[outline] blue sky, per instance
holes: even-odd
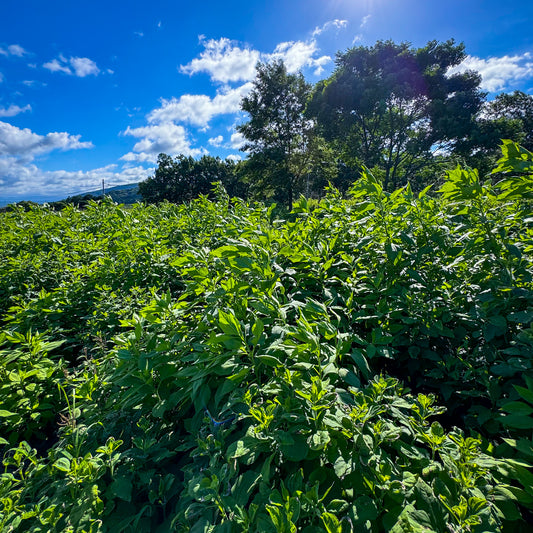
[[[282,58],[292,72],[300,69],[311,83],[328,76],[334,67],[335,53],[356,45],[372,45],[379,39],[409,42],[418,47],[431,40],[464,42],[468,56],[462,68],[474,68],[483,75],[483,87],[492,97],[500,92],[520,89],[533,95],[533,1],[525,0],[504,3],[494,1],[360,0],[180,1],[94,0],[90,2],[26,0],[2,0],[0,7],[0,205],[21,199],[50,200],[99,188],[104,178],[108,187],[140,181],[152,175],[158,153],[244,158],[235,125],[247,118],[239,110],[239,100],[250,90],[256,62]]]

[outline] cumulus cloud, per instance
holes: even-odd
[[[5,122],[0,121],[0,159],[7,157],[10,158],[16,158],[22,161],[32,161],[36,156],[45,154],[57,150],[70,150],[94,147],[91,142],[80,142],[80,135],[71,135],[65,132],[52,132],[45,135],[40,135],[33,132],[29,128],[22,129]]]
[[[17,44],[12,45],[8,46],[8,50],[10,54],[18,57],[22,57],[23,55],[27,54],[27,52],[24,48]]]
[[[318,49],[315,39],[307,42],[299,41],[293,41],[281,43],[277,45],[273,53],[268,56],[268,60],[277,60],[281,59],[285,64],[288,72],[295,72],[306,66],[314,68],[314,73],[318,75],[324,70],[324,65],[331,61],[331,57],[325,55],[317,58],[315,55]]]
[[[0,108],[0,117],[12,117],[24,112],[31,111],[32,107],[28,104],[22,108],[16,105],[11,105],[7,108]]]
[[[190,124],[194,126],[206,128],[213,117],[219,115],[235,113],[239,111],[242,98],[250,92],[253,84],[249,82],[234,89],[225,88],[217,93],[216,96],[212,98],[206,95],[196,95],[186,94],[179,97],[168,100],[163,99],[160,107],[153,110],[148,116],[149,123],[165,123],[174,122]]]
[[[74,71],[75,75],[79,77],[84,77],[90,75],[97,75],[100,71],[95,62],[88,58],[73,57],[69,59]]]
[[[312,34],[313,37],[317,36],[331,29],[335,29],[339,30],[347,27],[348,21],[339,19],[335,19],[327,22],[320,27],[316,27]]]
[[[223,141],[223,136],[221,135],[216,136],[216,137],[208,139],[208,143],[213,146],[215,147],[219,147],[221,145]]]
[[[481,88],[491,92],[495,92],[511,88],[516,84],[525,80],[533,78],[533,57],[531,53],[527,52],[519,55],[496,57],[492,57],[485,59],[474,56],[467,56],[462,63],[448,70],[448,75],[452,75],[456,73],[472,70],[479,72],[482,77]]]
[[[55,150],[66,151],[93,147],[93,143],[80,141],[80,135],[71,135],[65,132],[52,132],[45,135],[40,135],[27,128],[22,129],[5,122],[0,121],[0,184],[2,188],[2,197],[18,195],[21,199],[30,195],[35,196],[36,190],[43,196],[50,194],[67,196],[75,188],[89,186],[86,190],[93,188],[95,182],[90,172],[42,171],[32,162],[36,157],[46,155]]]
[[[73,57],[67,58],[62,55],[60,55],[58,59],[54,59],[43,64],[43,67],[53,72],[63,72],[70,75],[74,75],[78,77],[85,77],[89,75],[99,75],[100,70],[95,62],[88,58],[84,57]]]
[[[242,160],[242,158],[240,155],[236,154],[229,154],[226,159],[236,162]]]
[[[72,74],[72,72],[70,68],[62,63],[57,59],[54,59],[50,61],[43,64],[43,67],[51,71],[52,72],[64,72],[68,74]]]
[[[159,153],[166,153],[170,155],[182,154],[188,156],[194,156],[201,155],[204,151],[196,148],[192,148],[184,127],[170,122],[136,128],[128,128],[122,134],[142,139],[134,145],[133,151],[128,153],[121,157],[121,160],[132,162],[155,162]]]
[[[2,197],[7,198],[17,198],[21,200],[30,196],[34,197],[37,190],[41,197],[54,197],[58,199],[92,190],[99,189],[102,178],[111,186],[120,185],[142,181],[151,175],[155,169],[138,166],[126,166],[119,170],[115,164],[87,171],[68,171],[62,170],[44,171],[34,164],[24,163],[15,157],[0,157],[0,184],[2,188]]]
[[[201,36],[200,41],[204,45],[204,50],[200,53],[200,57],[193,59],[189,64],[179,66],[180,72],[191,75],[201,72],[207,72],[213,81],[225,83],[239,81],[249,81],[255,77],[255,67],[260,58],[260,53],[255,50],[247,48],[242,48],[228,38],[222,38],[218,40],[213,39],[207,40]]]
[[[7,47],[7,49],[1,48],[0,49],[0,55],[21,57],[29,53],[21,46],[17,44],[12,44]]]
[[[252,81],[255,77],[255,67],[259,61],[266,62],[280,59],[285,62],[288,72],[294,73],[304,67],[314,68],[314,74],[320,74],[324,70],[324,65],[331,61],[331,57],[326,55],[317,56],[319,49],[315,39],[304,41],[291,41],[278,44],[272,53],[262,53],[256,50],[241,46],[227,38],[205,40],[205,36],[200,36],[200,40],[204,47],[204,51],[200,53],[199,57],[194,59],[188,64],[180,66],[180,72],[191,75],[202,72],[208,73],[212,81],[225,83],[241,81]],[[331,27],[343,27],[348,21],[336,20],[325,24]],[[326,30],[318,28],[319,33]]]
[[[201,72],[208,73],[212,81],[220,84],[214,96],[203,94],[188,94],[161,100],[161,105],[150,112],[147,116],[147,126],[127,129],[122,134],[139,138],[132,151],[122,156],[122,160],[128,162],[155,162],[159,153],[178,154],[196,156],[206,153],[206,149],[193,147],[184,126],[190,126],[204,130],[208,129],[212,120],[220,115],[234,115],[240,112],[242,99],[252,91],[255,74],[255,67],[258,61],[268,62],[276,60],[283,60],[289,72],[295,72],[304,67],[313,68],[317,74],[322,72],[325,64],[332,60],[329,56],[317,54],[319,50],[315,40],[286,42],[278,44],[272,53],[262,53],[238,44],[226,38],[207,40],[204,36],[200,36],[200,41],[204,47],[204,51],[189,63],[180,67],[180,72],[191,75]],[[213,136],[206,141],[210,146],[240,149],[246,142],[240,133],[234,132],[228,144],[224,144],[222,135]],[[337,20],[331,22],[328,27],[344,27],[346,21]],[[234,82],[242,82],[237,86],[227,85]]]
[[[245,143],[246,142],[245,138],[242,133],[238,132],[233,132],[230,138],[230,144],[232,148],[237,149],[241,149]]]

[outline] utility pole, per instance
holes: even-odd
[[[104,179],[102,179],[102,196],[105,197],[105,186]]]

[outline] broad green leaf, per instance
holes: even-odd
[[[63,471],[64,472],[70,472],[71,466],[71,462],[65,457],[61,457],[53,463],[53,466],[59,470]]]
[[[114,479],[112,483],[110,484],[109,489],[113,495],[118,497],[123,500],[129,502],[131,501],[133,485],[130,477],[121,476]]]
[[[325,528],[328,533],[342,533],[342,526],[340,522],[334,514],[326,511],[321,513],[320,517]]]

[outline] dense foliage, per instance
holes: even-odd
[[[252,185],[253,191],[264,195],[268,190],[276,200],[287,204],[290,211],[297,192],[303,190],[303,180],[307,177],[306,197],[310,193],[308,183],[311,177],[313,185],[323,189],[328,179],[334,176],[328,170],[332,164],[332,154],[316,131],[316,124],[305,116],[305,108],[311,92],[311,85],[306,82],[302,74],[289,74],[283,61],[275,61],[270,64],[259,64],[253,89],[242,101],[241,107],[250,117],[250,121],[236,127],[246,140],[243,150],[250,154],[245,164],[245,173]],[[321,179],[316,179],[319,174]]]
[[[458,168],[449,173],[440,190],[414,194],[409,186],[389,194],[368,171],[354,184],[346,200],[333,189],[318,203],[300,199],[285,220],[276,218],[275,209],[230,200],[220,188],[212,202],[204,196],[188,204],[121,207],[107,201],[55,212],[42,207],[3,213],[0,218],[0,355],[0,431],[4,470],[0,477],[0,530],[5,531],[287,532],[410,531],[529,531],[533,506],[532,442],[533,414],[533,220],[531,213],[533,155],[508,142],[498,169],[507,177],[495,185],[481,182],[477,172]]]
[[[219,182],[223,185],[230,195],[245,198],[247,194],[247,186],[238,179],[235,170],[235,164],[231,161],[205,155],[196,161],[193,157],[178,156],[174,159],[166,154],[160,154],[158,160],[158,166],[153,177],[149,178],[139,184],[139,191],[144,201],[152,203],[167,201],[178,203],[188,202],[202,195],[210,195],[213,187],[213,182]]]
[[[476,113],[480,110],[484,97],[479,88],[481,77],[476,72],[450,73],[450,69],[460,64],[465,57],[464,45],[456,45],[453,40],[443,43],[429,42],[425,47],[414,49],[407,43],[396,44],[391,41],[379,41],[372,47],[355,47],[337,55],[336,68],[331,77],[317,84],[309,106],[310,114],[318,120],[322,132],[336,145],[343,160],[356,166],[363,164],[382,175],[384,190],[394,190],[410,181],[415,181],[421,169],[431,164],[436,147],[452,151],[458,141],[468,136],[472,130]]]
[[[140,192],[145,202],[184,202],[210,192],[211,182],[220,180],[231,196],[276,202],[292,209],[293,200],[302,194],[308,198],[321,198],[328,182],[344,192],[360,175],[362,165],[367,166],[388,192],[409,183],[416,193],[434,182],[435,177],[459,164],[477,168],[484,177],[490,172],[499,156],[500,139],[511,139],[531,151],[533,126],[533,96],[517,91],[511,94],[502,93],[489,102],[480,88],[481,76],[476,72],[459,70],[466,54],[464,45],[450,40],[445,42],[429,41],[425,47],[415,48],[406,42],[378,41],[373,47],[357,46],[337,54],[335,71],[329,77],[311,86],[300,73],[293,73],[279,60],[258,64],[251,91],[242,99],[241,108],[247,118],[235,128],[244,139],[239,148],[247,154],[246,159],[233,164],[204,156],[199,161],[179,155],[175,160],[161,153],[155,175],[140,185]]]

